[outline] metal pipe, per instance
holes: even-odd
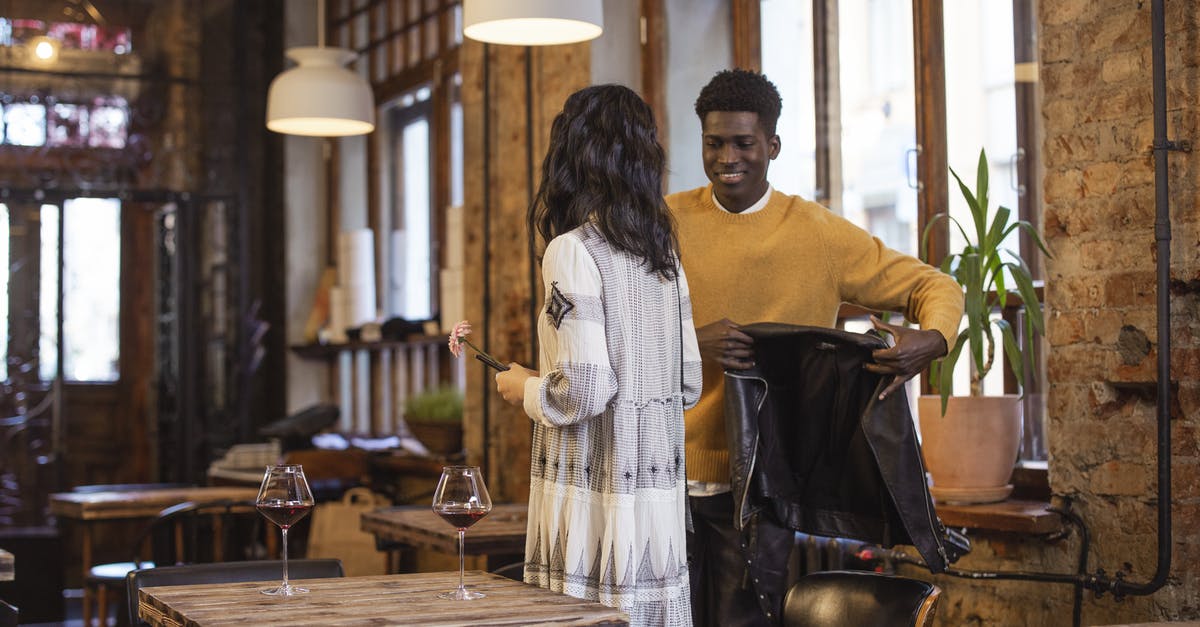
[[[1165,585],[1171,567],[1172,526],[1170,410],[1170,298],[1169,287],[1171,230],[1170,217],[1167,150],[1179,148],[1167,139],[1166,109],[1165,26],[1163,0],[1153,0],[1151,8],[1152,40],[1152,72],[1155,186],[1155,217],[1157,316],[1157,422],[1158,496],[1156,505],[1158,516],[1158,559],[1154,579],[1144,584],[1127,583],[1123,578],[1123,573],[1118,571],[1113,588],[1114,595],[1150,595]]]

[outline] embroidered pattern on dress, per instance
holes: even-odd
[[[574,303],[563,294],[557,286],[557,281],[551,283],[551,293],[546,305],[546,314],[553,323],[556,329],[561,328],[561,322],[574,307]]]

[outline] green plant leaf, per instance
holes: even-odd
[[[1024,363],[1023,354],[1018,345],[1016,339],[1010,324],[1006,320],[1000,319],[993,322],[1000,329],[1006,358],[1020,386],[1024,389],[1025,384],[1023,367]]]
[[[997,210],[983,246],[986,250],[993,250],[1000,245],[1007,231],[1005,227],[1008,225],[1011,214],[1011,210],[1005,207],[1001,206]]]
[[[1015,262],[1006,263],[1017,289],[1025,304],[1025,312],[1033,327],[1040,333],[1044,332],[1044,323],[1041,305],[1037,298],[1036,290],[1030,272],[1021,257],[1016,257]]]
[[[986,218],[986,214],[989,200],[988,196],[989,188],[989,172],[985,149],[981,148],[977,165],[976,194],[977,203],[980,209],[980,214],[977,221],[979,227],[980,241],[982,241],[984,236],[983,225]]]
[[[960,356],[964,345],[967,341],[967,334],[965,330],[958,335],[954,346],[945,357],[940,360],[940,369],[937,387],[941,398],[942,413],[944,414],[948,403],[948,399],[952,392],[954,367]]]

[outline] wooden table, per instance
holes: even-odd
[[[205,502],[225,499],[253,501],[257,496],[258,488],[225,486],[221,487],[195,487],[141,490],[55,493],[50,496],[49,504],[51,513],[61,518],[80,522],[82,531],[81,561],[82,571],[81,582],[86,582],[90,570],[93,565],[93,533],[95,524],[102,521],[144,518],[152,518],[167,507],[186,502]],[[85,584],[85,608],[91,604]],[[85,617],[85,622],[90,622],[90,617]]]
[[[10,581],[14,579],[15,575],[15,569],[14,556],[10,553],[0,548],[0,581]]]
[[[378,544],[395,543],[454,554],[458,551],[458,538],[456,529],[434,514],[430,506],[422,505],[388,507],[361,515],[361,529],[375,535]],[[527,504],[499,504],[494,506],[490,514],[468,529],[465,535],[465,553],[477,555],[505,555],[524,554],[527,523]]]
[[[436,594],[457,587],[458,572],[447,572],[305,580],[302,585],[310,590],[308,594],[282,598],[263,595],[259,590],[275,582],[191,585],[141,588],[138,615],[152,625],[192,627],[226,625],[284,626],[307,625],[420,625],[424,626],[489,625],[552,625],[561,626],[628,625],[628,617],[618,610],[480,571],[467,571],[465,581],[467,587],[487,594],[485,598],[467,601],[442,600]]]

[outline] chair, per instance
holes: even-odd
[[[524,568],[525,564],[523,560],[518,562],[507,564],[491,571],[494,574],[499,575],[517,581],[524,581]]]
[[[127,600],[131,625],[141,625],[138,618],[139,590],[145,587],[182,585],[208,583],[229,583],[255,581],[273,581],[282,577],[282,560],[260,560],[251,561],[196,564],[138,569],[128,573],[126,580]],[[289,580],[344,577],[344,571],[339,559],[294,559],[288,561]]]
[[[0,601],[0,627],[16,627],[19,623],[19,617],[17,608],[1,600]]]
[[[133,544],[129,561],[99,564],[90,568],[84,584],[83,620],[85,625],[91,625],[91,599],[95,597],[97,614],[103,624],[108,615],[110,596],[124,587],[126,575],[133,570],[152,567],[158,564],[183,564],[203,560],[224,561],[227,530],[233,526],[234,516],[246,516],[253,521],[253,533],[257,533],[260,523],[253,503],[223,499],[204,503],[186,502],[163,509],[142,531]],[[151,554],[151,559],[142,559],[148,547]],[[211,527],[201,524],[203,518],[206,523],[211,518]]]
[[[941,589],[930,583],[919,580],[864,571],[827,571],[801,576],[789,589],[784,598],[782,616],[784,627],[838,627],[846,625],[861,627],[888,627],[900,625],[919,627],[931,626]]]

